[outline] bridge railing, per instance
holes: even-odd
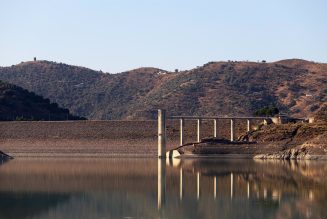
[[[185,144],[184,138],[184,134],[185,120],[197,120],[197,142],[201,142],[201,125],[203,120],[213,120],[213,137],[217,137],[218,128],[217,128],[218,120],[230,120],[230,140],[231,142],[235,141],[235,119],[242,120],[247,120],[246,126],[248,132],[251,131],[251,120],[262,120],[264,121],[272,118],[268,117],[256,117],[250,116],[246,117],[242,116],[225,116],[227,117],[219,116],[174,116],[166,117],[166,111],[159,109],[158,112],[158,157],[165,157],[166,149],[166,120],[169,119],[175,120],[179,120],[180,140],[180,146]]]

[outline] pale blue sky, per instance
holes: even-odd
[[[262,60],[273,61],[288,58],[300,58],[322,62],[327,62],[327,0],[228,0],[223,1],[203,0],[101,0],[0,0],[0,66],[6,66],[29,60],[35,56],[39,59],[43,59],[88,67],[94,69],[114,73],[145,66],[157,67],[168,70],[179,69],[189,69],[206,63],[210,61],[231,60]]]

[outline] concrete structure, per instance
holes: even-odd
[[[166,152],[166,157],[169,158],[177,158],[181,156],[181,154],[177,151],[179,150],[171,150]]]
[[[214,119],[214,138],[217,138],[217,119]]]
[[[271,118],[270,118],[272,122],[272,123],[277,124],[285,124],[289,122],[303,121],[302,122],[306,121],[306,119],[304,118],[293,118],[288,116],[284,114],[279,114],[275,116]],[[309,122],[310,124],[310,121]]]
[[[213,120],[214,129],[213,133],[213,137],[218,138],[218,120],[224,120],[229,119],[231,124],[230,131],[230,140],[234,142],[236,138],[235,133],[235,119],[242,120],[247,120],[247,132],[251,131],[251,119],[261,119],[265,121],[271,121],[271,119],[267,117],[218,117],[220,116],[212,117],[207,117],[185,116],[172,116],[167,119],[179,119],[180,123],[180,147],[186,143],[184,139],[184,135],[185,121],[188,120],[197,120],[197,132],[196,141],[201,143],[201,128],[202,120]],[[173,157],[177,157],[181,155],[177,151],[171,151],[168,153],[166,153],[166,111],[158,109],[158,158]]]
[[[180,144],[181,146],[184,145],[184,140],[183,136],[184,130],[184,122],[185,122],[183,118],[181,118],[180,121]]]
[[[251,120],[249,119],[247,119],[247,132],[250,132],[251,130]]]
[[[197,142],[200,142],[201,140],[201,133],[200,132],[202,120],[201,119],[197,119]]]
[[[161,158],[165,158],[166,156],[166,111],[164,110],[160,110],[159,108],[158,113],[158,157]]]
[[[230,134],[231,132],[230,137],[231,135],[230,140],[232,142],[233,142],[235,138],[235,132],[234,123],[234,119],[231,119],[230,122],[231,126],[230,129],[231,127]]]
[[[197,120],[197,132],[196,141],[201,143],[201,125],[203,120],[213,120],[213,126],[214,124],[213,133],[213,137],[216,138],[218,137],[218,129],[217,125],[219,120],[230,119],[230,141],[232,142],[236,140],[235,131],[235,120],[247,120],[246,127],[247,132],[251,132],[251,120],[263,120],[263,125],[268,125],[272,123],[281,124],[285,123],[286,120],[287,122],[294,121],[305,121],[305,119],[299,118],[290,118],[281,114],[276,117],[271,118],[267,117],[236,117],[202,116],[176,116],[168,117],[168,119],[180,119],[180,146],[185,145],[184,136],[185,120]],[[171,157],[177,157],[181,155],[176,151],[171,151],[166,154],[166,114],[165,110],[160,110],[159,108],[158,113],[158,158],[165,158],[166,156]]]
[[[224,120],[229,119],[230,121],[231,126],[230,131],[231,135],[230,140],[234,142],[236,138],[235,133],[235,120],[246,120],[247,122],[247,132],[251,131],[251,120],[257,119],[268,120],[270,121],[270,118],[266,117],[218,117],[220,116],[215,117],[211,117],[183,116],[171,116],[173,117],[168,117],[168,119],[179,119],[180,121],[180,145],[184,144],[186,143],[183,136],[183,130],[185,127],[185,121],[188,120],[196,120],[197,122],[197,134],[196,141],[199,142],[201,141],[201,130],[201,124],[203,120],[213,120],[213,126],[214,124],[213,131],[213,137],[217,138],[218,136],[218,120]]]
[[[314,117],[310,117],[308,121],[310,123],[314,123]]]

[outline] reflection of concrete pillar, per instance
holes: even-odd
[[[183,170],[184,169],[180,168],[180,200],[184,199],[183,198]]]
[[[233,173],[231,173],[231,191],[230,189],[231,195],[231,200],[233,197]]]
[[[180,145],[183,145],[184,143],[183,133],[184,127],[184,119],[182,119],[184,118],[180,119]]]
[[[214,132],[213,135],[214,133],[214,138],[217,138],[217,119],[214,119]]]
[[[161,158],[165,158],[166,156],[166,114],[165,110],[160,110],[159,108],[158,113],[158,157]]]
[[[276,201],[277,200],[279,199],[279,194],[278,190],[272,190],[272,200]]]
[[[312,201],[314,200],[314,195],[312,190],[310,190],[309,193],[309,200]]]
[[[216,199],[217,191],[217,179],[215,175],[214,180],[214,199]]]
[[[247,182],[247,197],[249,200],[250,196],[250,184],[251,183]]]
[[[200,174],[201,173],[197,172],[197,197],[198,201],[200,197]]]
[[[163,159],[158,159],[158,207],[159,211],[165,204],[166,198],[166,169],[165,160]]]
[[[263,193],[264,199],[268,198],[267,197],[267,189],[265,187]]]
[[[230,120],[231,124],[230,122],[231,126],[231,132],[230,130],[231,134],[230,132],[231,136],[230,140],[233,142],[235,138],[234,135],[235,135],[234,130],[234,119],[232,119]]]
[[[201,126],[201,121],[202,123],[201,119],[198,119],[197,122],[197,142],[200,142],[201,140],[200,132]]]
[[[247,119],[247,132],[250,132],[251,130],[251,123],[250,119]]]

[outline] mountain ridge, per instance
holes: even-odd
[[[170,114],[179,115],[250,115],[257,109],[269,105],[278,106],[282,111],[298,117],[307,117],[317,111],[322,103],[326,102],[327,86],[327,64],[314,62],[298,59],[289,59],[269,63],[265,62],[223,61],[211,62],[195,68],[178,72],[171,72],[157,68],[143,67],[115,74],[105,73],[82,67],[47,61],[36,61],[26,62],[8,67],[0,67],[0,80],[15,84],[45,97],[65,108],[70,109],[72,113],[92,119],[134,119],[155,118],[155,108],[166,108]]]

